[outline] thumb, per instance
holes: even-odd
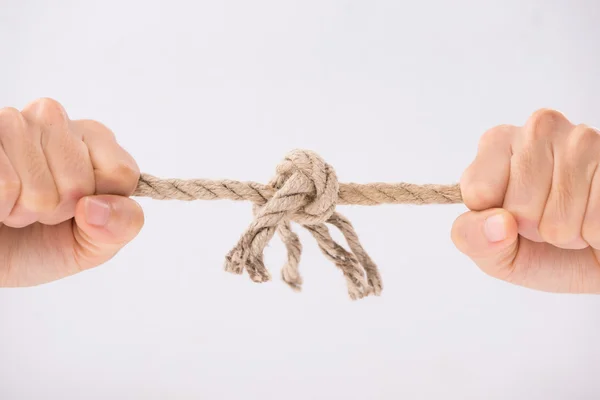
[[[141,206],[131,198],[115,195],[98,195],[81,198],[76,206],[73,227],[73,232],[75,240],[74,249],[77,261],[82,269],[92,268],[108,261],[124,246],[132,240],[140,231],[144,223],[144,215]]]
[[[518,249],[519,239],[516,219],[507,210],[495,208],[482,211],[468,211],[457,218],[452,227],[452,239],[457,249],[469,257],[486,273],[500,279],[506,279],[511,271]]]

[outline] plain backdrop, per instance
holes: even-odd
[[[600,2],[594,0],[394,1],[134,1],[0,0],[0,106],[22,107],[37,97],[52,97],[63,103],[72,118],[96,118],[111,127],[145,172],[164,177],[194,177],[268,181],[281,158],[293,147],[318,151],[336,169],[341,181],[437,183],[455,183],[475,154],[478,139],[485,130],[501,123],[522,124],[538,107],[558,108],[575,122],[600,126]],[[598,399],[600,395],[600,297],[542,294],[507,284],[486,276],[452,246],[450,231],[453,220],[466,209],[461,205],[421,206],[339,207],[353,222],[365,246],[382,270],[385,288],[382,296],[353,302],[348,299],[342,274],[322,255],[308,233],[296,227],[306,248],[300,265],[305,282],[303,293],[294,293],[278,278],[285,252],[276,237],[266,252],[266,262],[275,280],[261,285],[223,271],[223,258],[251,220],[251,204],[227,202],[163,202],[140,198],[147,222],[140,236],[106,265],[74,277],[35,288],[0,290],[0,399],[529,399]]]

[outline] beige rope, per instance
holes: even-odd
[[[338,267],[346,278],[349,296],[355,300],[371,294],[380,295],[382,288],[381,278],[377,267],[363,248],[351,223],[335,210],[336,205],[422,204],[452,204],[463,203],[459,185],[445,185],[397,183],[339,184],[334,169],[314,152],[306,150],[294,150],[277,166],[275,178],[267,185],[251,182],[242,182],[229,180],[179,179],[161,179],[148,174],[142,174],[134,195],[163,200],[244,200],[254,203],[254,219],[235,246],[226,256],[225,271],[242,274],[245,270],[254,282],[264,282],[270,280],[270,275],[263,263],[263,251],[276,232],[280,237],[288,252],[287,261],[281,272],[282,279],[294,290],[300,290],[302,283],[298,270],[302,247],[298,237],[292,230],[290,222],[295,222],[307,229],[316,240],[322,253]],[[326,223],[338,228],[348,243],[350,252],[333,240]]]

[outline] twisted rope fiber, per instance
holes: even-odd
[[[397,183],[339,183],[333,168],[314,152],[307,150],[294,150],[288,154],[276,169],[276,176],[266,185],[254,182],[243,182],[231,180],[181,179],[162,179],[145,173],[141,175],[134,196],[145,197],[161,200],[223,200],[249,201],[253,203],[254,219],[233,248],[225,257],[225,271],[241,275],[245,270],[254,282],[265,282],[272,279],[263,262],[264,249],[275,234],[279,236],[287,251],[287,261],[281,271],[282,278],[293,290],[300,291],[302,280],[298,269],[302,248],[299,238],[292,230],[291,221],[301,225],[314,237],[322,253],[340,269],[346,279],[350,298],[359,299],[369,295],[380,295],[382,288],[381,278],[377,267],[362,246],[352,224],[335,209],[336,205],[427,204],[457,204],[463,202],[458,184],[449,185]],[[349,247],[350,252],[334,241],[326,224],[336,227],[343,235]]]

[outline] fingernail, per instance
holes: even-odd
[[[503,216],[498,214],[487,218],[484,224],[484,233],[489,242],[499,242],[506,239],[506,231],[505,220]]]
[[[99,199],[93,198],[87,198],[85,206],[85,213],[86,221],[89,225],[100,226],[105,226],[108,221],[110,213],[110,205],[106,202]]]

